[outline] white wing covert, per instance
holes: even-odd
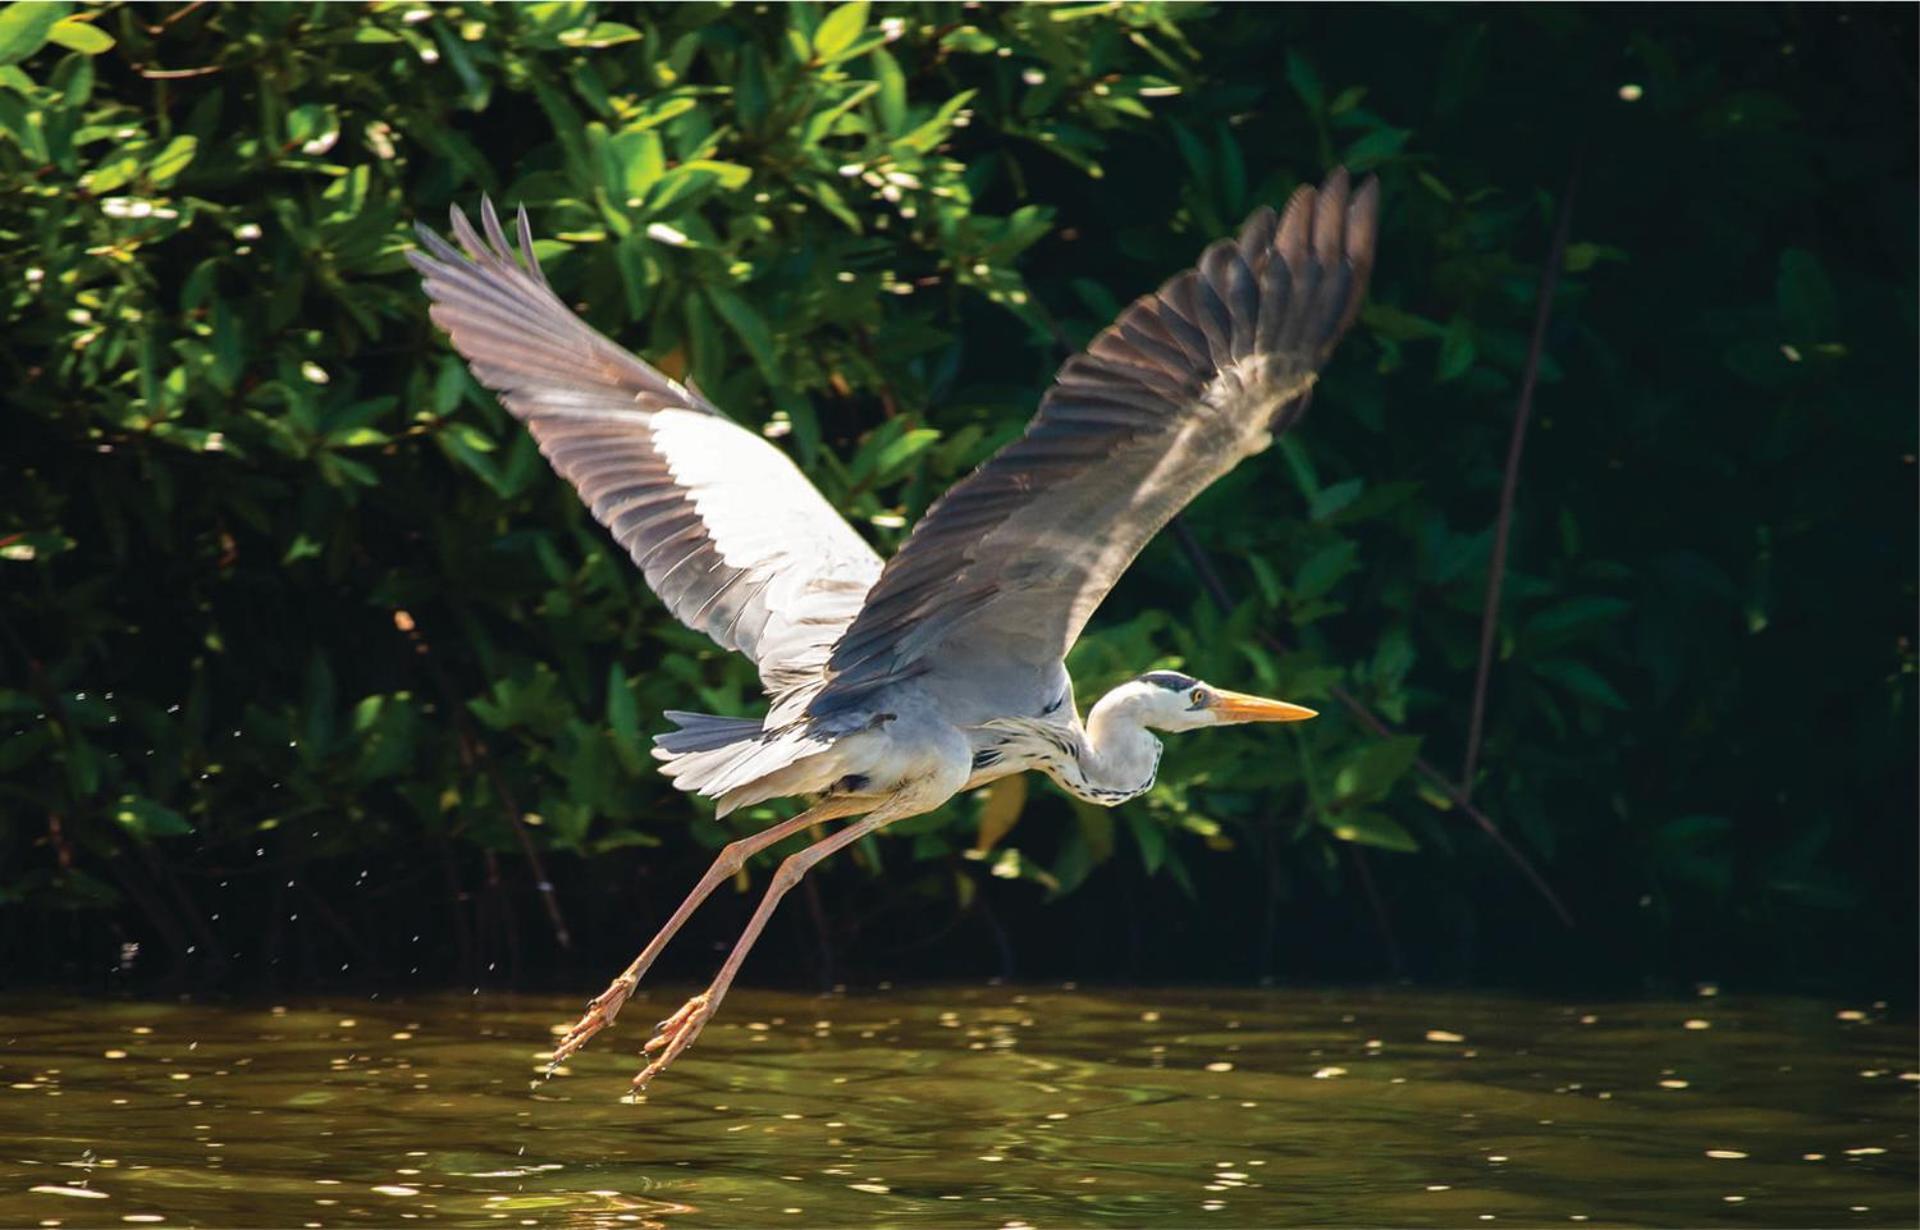
[[[448,335],[475,375],[528,428],[543,454],[641,568],[649,585],[681,622],[754,659],[766,688],[776,699],[818,681],[830,651],[882,571],[881,560],[776,446],[728,419],[699,393],[669,379],[586,324],[560,301],[537,266],[525,209],[518,216],[519,255],[514,255],[491,204],[482,200],[483,238],[456,207],[450,225],[465,254],[422,225],[417,229],[427,251],[408,254],[433,302],[431,317]]]

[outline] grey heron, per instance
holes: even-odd
[[[489,200],[482,200],[480,230],[456,207],[450,221],[459,249],[423,225],[411,262],[423,278],[434,321],[643,572],[650,587],[682,622],[754,660],[771,704],[763,719],[667,711],[677,729],[656,737],[654,753],[675,787],[716,800],[718,812],[788,795],[815,799],[802,813],[728,845],[638,958],[594,1001],[553,1052],[557,1065],[613,1021],[661,950],[702,901],[758,851],[823,821],[859,817],[782,862],[714,982],[655,1027],[636,1091],[680,1057],[712,1016],[779,900],[818,861],[873,832],[1006,775],[1037,769],[1081,800],[1112,807],[1153,785],[1163,747],[1153,733],[1314,717],[1307,707],[1230,691],[1173,671],[1148,672],[1105,694],[1082,719],[1063,660],[1095,609],[1146,543],[1198,493],[1289,428],[1307,407],[1320,369],[1358,312],[1375,256],[1379,187],[1334,170],[1318,189],[1303,185],[1279,214],[1265,207],[1155,292],[1138,299],[1059,372],[1027,430],[933,504],[892,559],[883,561],[775,445],[591,328],[556,296],[538,266],[524,207],[514,251]]]

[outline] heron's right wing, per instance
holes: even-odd
[[[778,696],[818,678],[829,652],[882,569],[880,559],[775,445],[731,421],[695,392],[669,379],[586,324],[564,305],[537,269],[525,210],[518,218],[520,253],[516,259],[489,201],[482,201],[484,240],[457,208],[450,222],[465,255],[423,225],[418,230],[426,251],[408,253],[433,303],[431,314],[475,374],[530,431],[547,459],[640,566],[648,583],[683,623],[754,659],[768,691]]]
[[[1281,216],[1262,209],[1235,238],[1216,242],[1191,269],[1133,303],[1082,353],[1066,363],[1026,433],[935,502],[891,561],[830,658],[827,686],[809,707],[816,715],[851,707],[895,682],[923,678],[957,720],[1036,713],[1057,702],[1065,682],[1060,662],[1091,614],[1145,544],[1195,495],[1286,429],[1306,407],[1319,370],[1359,309],[1374,256],[1379,191],[1371,179],[1351,193],[1345,172],[1336,170],[1319,190],[1302,186]]]

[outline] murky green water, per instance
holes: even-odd
[[[996,987],[825,997],[737,992],[694,1050],[639,1104],[621,1104],[635,1044],[680,996],[657,991],[557,1079],[535,1079],[551,1027],[571,1019],[579,1001],[494,995],[300,1001],[277,1007],[20,1000],[0,1004],[0,1224],[12,1226],[441,1224],[713,1227],[918,1225],[968,1227],[1568,1224],[1882,1226],[1915,1224],[1916,1039],[1911,1024],[1885,1022],[1874,1006],[1704,998],[1678,1003],[1578,1004],[1400,992],[1104,991]]]

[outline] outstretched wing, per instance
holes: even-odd
[[[1037,713],[1060,694],[1061,660],[1108,591],[1148,541],[1194,496],[1289,426],[1306,407],[1318,371],[1358,311],[1373,261],[1378,209],[1377,183],[1371,179],[1351,194],[1345,172],[1336,169],[1318,191],[1303,186],[1280,217],[1263,208],[1235,238],[1209,246],[1198,265],[1128,307],[1088,348],[1065,364],[1027,431],[933,505],[889,564],[829,660],[829,684],[810,707],[818,715],[844,708],[896,681],[931,675],[951,709],[1003,714]]]
[[[754,659],[766,688],[776,696],[818,679],[831,646],[843,632],[881,571],[881,561],[778,448],[728,419],[701,396],[658,372],[580,320],[559,300],[536,265],[525,209],[518,214],[519,257],[511,250],[490,201],[482,201],[484,240],[456,207],[450,225],[465,255],[423,225],[417,229],[427,251],[408,254],[433,302],[431,314],[474,373],[530,431],[547,459],[640,566],[648,583],[681,622]]]

